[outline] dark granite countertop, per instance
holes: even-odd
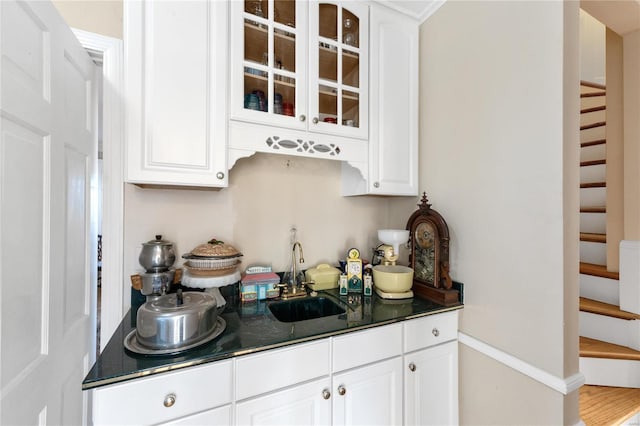
[[[370,297],[359,296],[362,301],[361,305],[351,296],[339,296],[337,290],[321,291],[319,295],[331,298],[346,308],[346,313],[322,318],[287,323],[278,321],[267,307],[275,301],[259,301],[246,304],[240,303],[232,285],[228,294],[224,294],[227,303],[221,316],[226,322],[226,328],[222,334],[210,342],[178,354],[170,355],[139,355],[126,350],[123,343],[126,335],[134,329],[138,304],[132,303],[132,309],[128,312],[83,382],[81,387],[85,390],[160,373],[226,359],[237,356],[303,342],[405,320],[462,308],[462,304],[446,307],[418,297],[402,300],[384,300],[375,294]]]

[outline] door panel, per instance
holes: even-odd
[[[95,107],[93,82],[95,66],[50,1],[18,2],[0,1],[1,76],[0,137],[0,275],[2,282],[0,289],[0,345],[1,377],[0,424],[87,424],[80,382],[95,356],[95,324],[91,316],[90,301],[94,298],[96,258],[92,248],[96,246],[95,230],[91,225],[91,191],[95,170],[97,140],[94,134]]]

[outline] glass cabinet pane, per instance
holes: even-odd
[[[342,117],[343,119],[342,124],[346,126],[353,127],[359,127],[359,94],[355,92],[343,90],[342,95]]]
[[[245,3],[245,12],[246,12],[261,18],[268,18],[268,0],[246,0]]]
[[[274,0],[274,21],[287,26],[295,28],[296,24],[295,17],[296,19],[296,2],[292,0]]]
[[[347,50],[343,50],[342,55],[342,69],[343,73],[342,80],[343,84],[351,86],[357,88],[359,87],[359,53],[351,52]]]
[[[352,13],[348,9],[343,9],[342,18],[342,42],[346,45],[355,47],[359,47],[359,19]]]
[[[361,54],[359,49],[360,43],[360,20],[356,15],[346,8],[332,4],[321,4],[317,5],[319,9],[318,24],[319,37],[318,46],[318,86],[314,89],[318,91],[318,119],[323,122],[351,127],[360,127],[360,91]]]
[[[337,41],[337,20],[338,8],[336,5],[328,4],[319,4],[319,35],[325,38]]]
[[[293,116],[295,112],[296,90],[296,45],[297,41],[296,22],[296,2],[291,0],[245,0],[244,7],[244,108],[272,114]]]

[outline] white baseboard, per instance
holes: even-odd
[[[584,384],[585,380],[584,375],[580,372],[574,374],[565,378],[561,378],[556,376],[530,364],[514,356],[492,346],[462,332],[458,332],[458,338],[459,342],[531,378],[539,382],[564,395],[566,395],[577,390]]]

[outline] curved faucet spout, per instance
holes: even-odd
[[[298,285],[297,280],[296,256],[296,247],[300,248],[299,249],[300,254],[299,263],[304,263],[304,259],[303,250],[301,243],[297,241],[293,244],[292,251],[292,286],[295,287]]]

